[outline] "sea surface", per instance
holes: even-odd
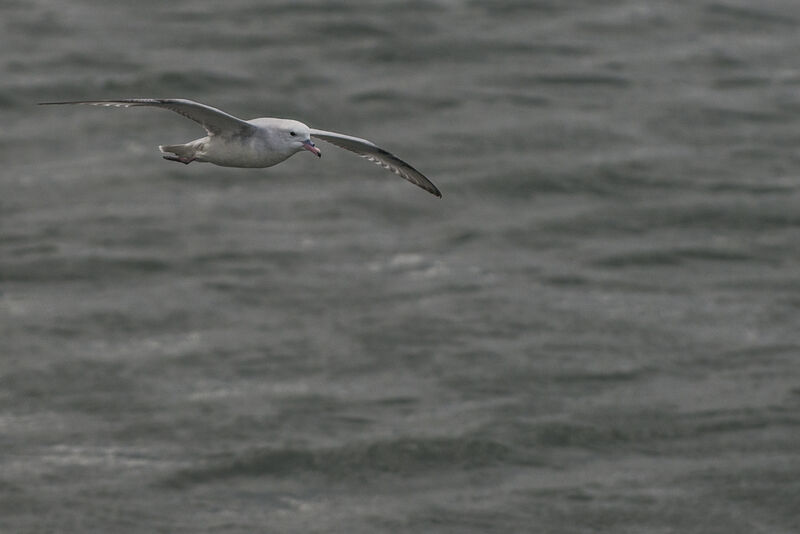
[[[795,0],[629,0],[199,1],[3,0],[0,4],[0,533],[298,533],[795,534],[800,531],[800,3]],[[320,143],[322,160],[302,152],[277,167],[256,170],[164,162],[156,147],[202,137],[199,126],[167,110],[36,106],[41,100],[184,96],[244,117],[279,116],[370,139],[419,167],[444,192],[442,201],[340,148]]]

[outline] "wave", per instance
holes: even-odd
[[[367,474],[384,473],[410,475],[435,471],[473,469],[508,461],[512,454],[510,448],[497,442],[484,439],[435,437],[431,438],[403,438],[395,440],[370,442],[323,449],[261,448],[218,459],[207,460],[204,465],[179,471],[163,481],[166,486],[178,487],[244,476],[256,477],[265,476],[282,477],[297,476],[310,473],[340,479],[358,478]]]

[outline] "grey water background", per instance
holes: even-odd
[[[0,13],[0,532],[573,533],[797,533],[800,526],[800,3],[793,0],[592,1],[182,1],[4,0]],[[186,96],[243,117],[282,116],[371,139],[415,164],[443,190],[441,201],[356,156],[320,142],[322,160],[303,153],[272,169],[242,170],[163,161],[155,146],[201,137],[198,125],[161,109],[37,108],[38,100]]]

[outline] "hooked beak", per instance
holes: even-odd
[[[319,157],[321,157],[321,151],[317,148],[316,148],[314,143],[313,143],[310,139],[303,142],[303,149],[307,150]]]

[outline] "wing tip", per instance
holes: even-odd
[[[412,180],[401,174],[401,176],[421,188],[440,199],[442,198],[442,194],[438,187],[420,173],[417,172],[423,180]]]
[[[60,101],[38,102],[37,105],[50,105],[79,104],[102,105],[106,104],[111,105],[117,104],[122,105],[148,104],[157,103],[166,103],[179,99],[163,99],[141,98],[129,98],[125,99],[115,99],[89,100],[67,101]]]
[[[411,180],[402,175],[400,176],[404,178],[413,184],[417,186],[436,197],[440,199],[442,198],[442,193],[430,180],[426,179],[422,181]]]
[[[38,102],[37,105],[67,105],[88,104],[97,104],[114,102],[116,101],[104,101],[92,100],[90,101],[58,101],[42,102]]]

